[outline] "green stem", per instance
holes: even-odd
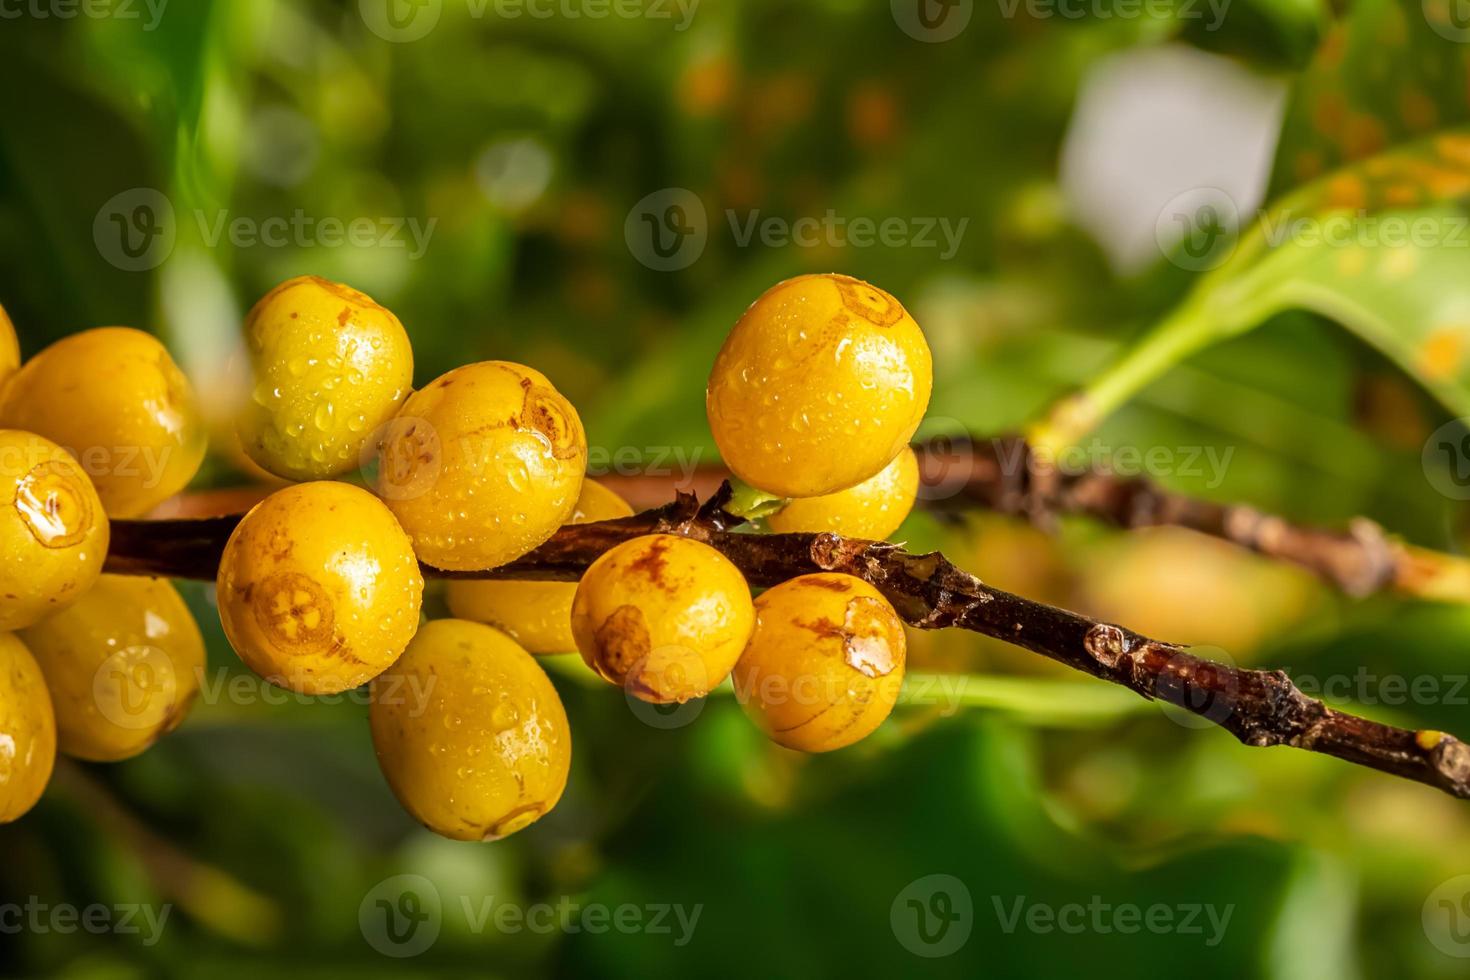
[[[730,481],[732,495],[724,509],[731,514],[749,521],[753,521],[775,513],[785,506],[787,499],[767,493],[733,477]]]
[[[1033,448],[1040,451],[1059,452],[1079,441],[1127,401],[1170,368],[1219,337],[1220,325],[1211,312],[1218,302],[1211,302],[1213,291],[1197,287],[1184,301],[1154,327],[1151,333],[1138,343],[1130,347],[1082,388],[1055,404],[1045,417],[1030,427],[1027,437]]]

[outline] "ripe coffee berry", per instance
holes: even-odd
[[[879,288],[845,275],[806,275],[777,284],[755,301],[733,328],[715,362],[707,388],[707,412],[711,430],[726,465],[746,483],[779,497],[812,497],[846,489],[879,473],[908,443],[927,409],[932,383],[931,355],[921,330],[897,300]]]
[[[644,700],[656,703],[680,703],[706,694],[727,677],[751,632],[753,616],[749,587],[740,571],[715,549],[696,541],[672,535],[651,535],[627,541],[607,551],[589,567],[578,586],[572,609],[572,630],[584,660],[600,676]]]
[[[26,813],[38,800],[48,784],[54,765],[56,750],[56,729],[51,703],[40,668],[20,639],[9,633],[0,633],[0,743],[6,750],[0,753],[0,824],[12,822]]]
[[[409,540],[385,506],[367,491],[341,483],[316,482],[288,487],[271,495],[246,514],[228,540],[220,564],[216,589],[222,625],[228,640],[247,665],[272,683],[306,694],[335,694],[361,685],[386,669],[402,652],[418,628],[423,580]]]
[[[917,458],[912,448],[906,446],[882,471],[853,487],[818,497],[793,499],[767,520],[771,529],[779,533],[794,532],[832,532],[852,537],[876,540],[883,540],[896,531],[911,510],[916,498],[919,481]]]
[[[271,473],[292,480],[318,480],[359,468],[364,447],[377,428],[395,415],[412,387],[413,357],[408,335],[395,315],[362,292],[316,276],[302,276],[284,282],[263,297],[250,312],[245,323],[245,340],[251,368],[251,399],[236,423],[242,447],[252,460]]]

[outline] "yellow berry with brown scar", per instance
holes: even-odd
[[[332,694],[354,688],[377,676],[398,658],[418,629],[423,580],[411,543],[388,509],[369,492],[343,483],[317,482],[288,487],[275,493],[248,512],[230,536],[221,559],[216,586],[220,615],[227,639],[251,670],[273,683],[306,694]]]
[[[874,731],[890,713],[900,693],[905,670],[906,642],[902,623],[890,603],[870,584],[853,576],[832,573],[802,575],[767,590],[756,601],[756,624],[749,643],[734,671],[735,693],[750,717],[774,740],[785,747],[808,752],[823,752],[851,745]]]
[[[68,453],[47,439],[29,432],[0,429],[0,631],[21,629],[63,609],[80,598],[97,580],[108,550],[111,528],[98,495],[86,473]]]
[[[438,378],[408,399],[399,417],[389,424],[380,446],[377,491],[412,538],[421,560],[448,570],[490,569],[518,558],[545,541],[572,516],[584,481],[587,458],[586,436],[576,410],[539,371],[512,362],[489,361],[462,366]]]
[[[728,676],[749,636],[754,616],[748,584],[739,570],[719,552],[704,543],[673,535],[648,535],[619,544],[599,557],[587,570],[577,588],[572,610],[572,630],[584,661],[605,680],[624,687],[631,694],[653,703],[681,703],[708,693]]]

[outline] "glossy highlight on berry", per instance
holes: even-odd
[[[34,355],[10,380],[0,398],[0,426],[38,433],[70,451],[90,477],[109,517],[138,517],[186,487],[198,470],[206,449],[206,435],[193,388],[161,342],[147,333],[127,327],[102,327],[67,336]]]
[[[50,780],[56,756],[56,726],[50,698],[40,669],[32,655],[19,638],[10,633],[0,632],[0,824],[13,822],[30,810],[40,798]]]
[[[106,558],[111,528],[98,494],[82,468],[59,446],[34,433],[0,429],[0,630],[18,630],[67,607],[83,595],[97,579]]]
[[[294,480],[320,480],[356,469],[375,430],[395,416],[412,387],[413,355],[408,336],[398,317],[362,292],[316,276],[300,276],[282,283],[265,295],[250,312],[245,323],[245,340],[251,368],[251,399],[238,418],[239,443],[254,462],[277,476]]]
[[[849,488],[877,474],[909,443],[928,406],[932,382],[932,363],[928,345],[917,324],[897,300],[879,288],[845,275],[805,275],[778,284],[759,297],[732,328],[710,374],[706,396],[708,422],[724,462],[744,482],[778,497],[813,497]]]

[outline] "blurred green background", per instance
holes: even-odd
[[[310,272],[351,283],[395,310],[411,332],[420,385],[453,365],[494,356],[538,366],[579,406],[598,458],[638,472],[716,460],[701,408],[704,378],[726,330],[763,288],[799,272],[837,270],[879,283],[913,310],[937,355],[930,433],[1013,431],[1093,373],[1183,296],[1200,271],[1166,237],[1172,199],[1218,188],[1243,212],[1334,166],[1470,119],[1466,39],[1448,2],[1020,0],[654,0],[632,4],[588,0],[234,0],[0,1],[0,294],[28,354],[78,328],[127,323],[162,336],[204,394],[218,438],[199,488],[248,484],[228,434],[237,328],[250,303],[283,278]],[[208,587],[181,584],[211,644],[203,697],[182,729],[136,760],[112,766],[63,764],[40,806],[0,834],[0,971],[28,977],[937,976],[1464,977],[1470,809],[1431,790],[1286,749],[1261,751],[1000,644],[968,635],[912,635],[911,664],[954,683],[917,691],[868,742],[831,756],[804,758],[768,744],[722,694],[672,720],[632,711],[622,695],[552,663],[576,733],[572,784],[554,813],[506,842],[472,846],[437,839],[400,812],[375,768],[360,696],[313,704],[259,686],[223,642]],[[1344,314],[1266,309],[1261,327],[1203,351],[1147,387],[1097,435],[1104,449],[1164,447],[1172,463],[1151,474],[1170,487],[1330,525],[1363,513],[1416,543],[1458,552],[1465,505],[1436,491],[1420,450],[1459,396],[1429,397],[1444,359],[1415,363],[1361,325],[1376,301],[1388,330],[1419,337],[1445,316],[1470,324],[1470,256],[1444,241],[1426,271],[1357,303],[1352,270],[1332,268],[1314,280]],[[1272,665],[1376,718],[1470,734],[1470,609],[1334,595],[1303,574],[1178,531],[1121,534],[1075,520],[1045,531],[986,514],[944,522],[918,512],[897,538],[944,551],[994,584],[1251,664]],[[831,214],[847,229],[789,242],[745,228]],[[589,932],[582,911],[626,908],[625,927]],[[55,910],[96,907],[106,928],[64,927]],[[646,233],[690,229],[688,250],[664,256]],[[899,222],[887,240],[853,237],[855,219]],[[1228,461],[1218,470],[1183,463],[1186,452]]]

